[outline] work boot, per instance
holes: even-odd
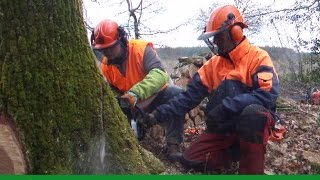
[[[181,153],[181,149],[179,144],[168,144],[167,147],[167,156],[170,161],[177,161],[177,160],[179,157]]]

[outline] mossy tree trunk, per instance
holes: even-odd
[[[82,15],[82,4],[80,0],[22,0],[18,1],[6,0],[1,0],[0,7],[0,116],[0,151],[2,158],[8,162],[8,171],[0,169],[0,173],[63,174],[101,173],[112,174],[139,174],[158,173],[163,170],[163,166],[159,160],[150,155],[140,147],[125,118],[112,94],[109,87],[105,83],[96,66],[94,57],[89,47]],[[16,154],[12,154],[11,145],[13,149],[20,148]],[[20,158],[18,165],[15,161]]]

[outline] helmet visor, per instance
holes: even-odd
[[[104,55],[107,57],[113,56],[111,55],[114,54],[116,48],[120,41],[115,41],[111,46],[104,48],[100,49],[96,49],[99,51]]]
[[[225,27],[223,27],[215,31],[207,32],[203,32],[198,38],[198,40],[204,40],[208,39],[213,36],[215,36],[215,35],[220,33],[225,30],[227,30],[227,28]]]

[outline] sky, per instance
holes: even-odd
[[[214,1],[210,0],[157,0],[162,4],[163,4],[166,11],[160,14],[156,14],[149,23],[152,27],[156,27],[160,29],[170,29],[195,17],[200,10],[201,9],[207,10],[211,6]],[[160,34],[149,36],[145,36],[141,38],[150,41],[157,47],[169,46],[170,47],[183,47],[202,46],[206,46],[204,42],[196,39],[202,33],[197,31],[194,24],[189,24],[191,25],[181,27],[178,31],[174,31],[166,34]],[[120,11],[125,11],[127,7],[125,3],[122,10],[118,5],[107,6],[105,0],[98,0],[99,3],[88,0],[83,0],[85,9],[85,17],[88,23],[91,27],[95,27],[100,21],[106,18],[117,21],[121,25],[127,23],[127,15],[117,16],[115,15]],[[274,33],[269,29],[263,28],[262,32],[250,38],[251,43],[261,46],[280,46],[278,38],[272,35]],[[281,8],[288,4],[288,0],[275,0],[266,2],[272,2],[279,8]],[[227,3],[232,3],[232,0],[217,0],[214,2]],[[257,0],[258,4],[265,3],[266,1]],[[133,3],[140,1],[138,0],[132,0]]]
[[[201,8],[211,5],[212,1],[213,0],[158,0],[163,3],[166,10],[163,14],[159,14],[157,17],[153,17],[152,23],[156,27],[160,27],[160,29],[173,28],[182,23],[188,21],[188,19],[193,17],[199,10]],[[170,46],[174,47],[183,46],[194,46],[205,45],[198,41],[197,37],[201,32],[196,32],[195,27],[189,26],[184,26],[178,31],[173,32],[166,34],[160,34],[153,36],[149,36],[143,37],[147,40],[152,41],[156,45],[161,46]],[[102,20],[106,18],[115,20],[120,23],[126,24],[126,20],[120,18],[113,15],[117,13],[114,8],[107,7],[101,2],[100,4],[92,2],[89,0],[84,0],[84,5],[87,11],[87,18],[92,26],[94,26]]]

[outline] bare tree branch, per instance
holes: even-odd
[[[139,27],[139,23],[141,15],[142,10],[141,12],[142,2],[144,0],[140,0],[140,1],[136,8],[133,8],[132,1],[130,0],[126,0],[128,7],[129,16],[129,20],[127,21],[130,21],[130,17],[134,18],[133,19],[134,29],[135,38],[138,39],[140,38]],[[139,8],[140,10],[140,15],[138,19],[136,13],[139,13]]]
[[[267,15],[274,14],[282,12],[295,12],[302,9],[309,9],[314,5],[315,5],[317,2],[319,6],[319,0],[314,0],[310,5],[304,6],[300,6],[292,8],[286,8],[278,10],[265,12],[263,13],[259,12],[261,13],[246,16],[247,18],[251,18],[263,16]]]
[[[178,26],[165,30],[153,30],[151,31],[150,29],[149,33],[141,33],[141,35],[148,35],[146,36],[151,35],[161,34],[165,34],[178,30],[180,28],[189,24],[187,21],[186,23],[177,25]]]

